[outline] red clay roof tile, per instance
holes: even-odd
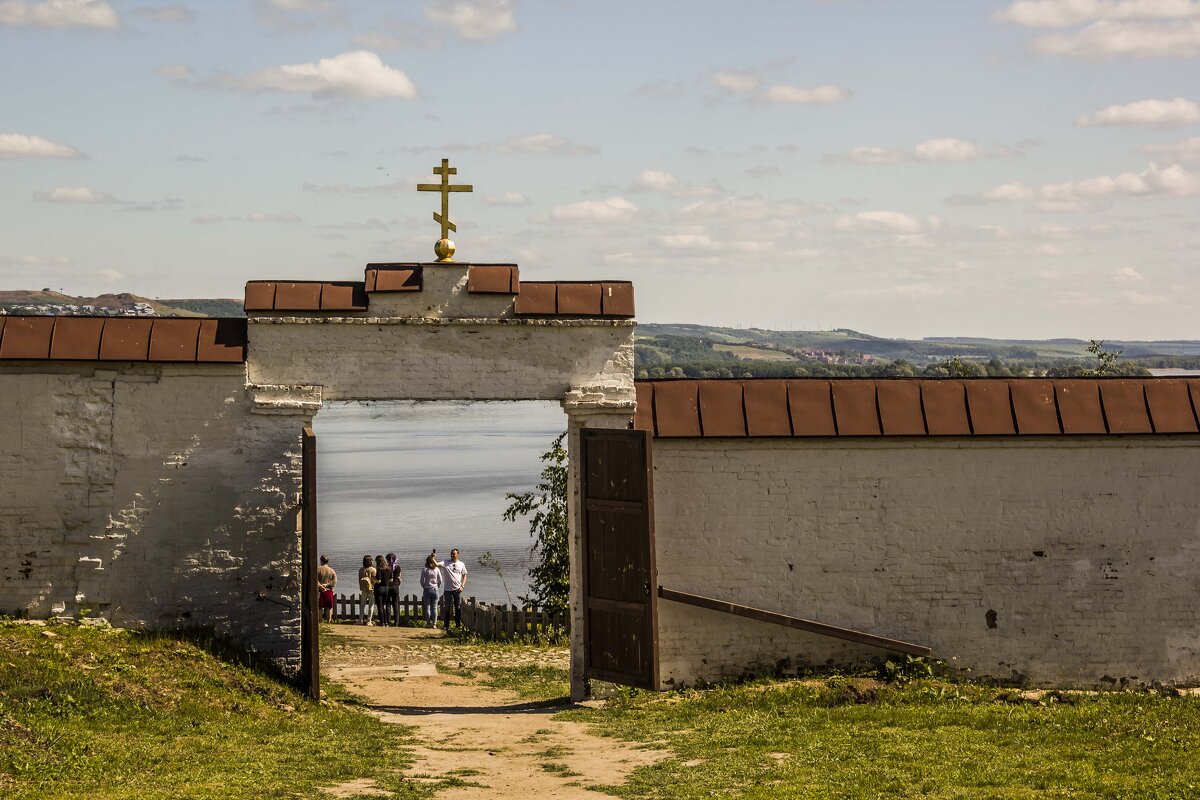
[[[558,284],[551,282],[531,282],[523,281],[520,285],[520,290],[514,304],[514,314],[521,315],[549,316],[557,313],[557,296]]]
[[[926,431],[919,382],[914,380],[881,380],[876,382],[876,392],[883,435],[925,435]]]
[[[831,381],[835,417],[839,436],[876,436],[881,434],[877,403],[875,382],[868,380],[849,379]]]
[[[244,311],[272,311],[275,306],[276,283],[272,281],[251,281],[246,284],[245,290]]]
[[[923,380],[919,382],[927,427],[930,435],[968,436],[972,434],[967,409],[966,388],[961,380]]]
[[[325,311],[365,311],[368,307],[368,299],[363,282],[328,282],[321,285],[320,310]]]
[[[1050,380],[1027,379],[1009,381],[1010,390],[1019,434],[1024,435],[1062,434],[1055,399],[1054,385]]]
[[[1108,432],[1114,434],[1148,434],[1154,432],[1150,421],[1142,380],[1105,380],[1098,381]]]
[[[421,291],[423,286],[423,268],[418,265],[368,265],[366,271],[365,288],[366,292],[410,292]]]
[[[97,360],[99,356],[100,341],[105,318],[101,317],[58,317],[55,321],[50,353],[50,359],[73,360]]]
[[[518,268],[514,265],[471,265],[468,269],[468,293],[516,294],[519,290]]]
[[[702,435],[708,437],[746,437],[746,420],[743,406],[742,385],[734,381],[699,381],[699,398]]]
[[[1200,433],[1200,379],[965,379],[866,380],[856,379],[812,380],[765,379],[761,380],[637,381],[639,402],[648,396],[654,411],[652,422],[644,419],[638,425],[655,427],[658,436],[753,436],[786,435],[789,417],[794,436],[833,435],[835,429],[842,435],[922,435],[917,422],[921,414],[929,435],[1041,435],[1059,433],[1134,434],[1158,433]],[[737,418],[739,393],[745,416],[745,434]],[[1019,403],[1019,425],[1012,406]],[[783,408],[784,386],[786,390],[787,414]]]
[[[152,327],[148,357],[150,361],[193,362],[197,360],[198,341],[201,321],[197,319],[155,319]]]
[[[697,381],[664,381],[655,384],[654,399],[656,428],[659,436],[672,437],[697,437],[701,435],[699,412]]]
[[[201,362],[214,363],[239,363],[245,360],[247,337],[247,321],[243,318],[238,319],[205,319],[201,321],[198,342],[197,360]]]
[[[1144,385],[1150,415],[1156,433],[1195,433],[1200,431],[1189,394],[1187,381],[1180,379],[1147,380]]]
[[[634,288],[632,283],[620,282],[604,282],[602,286],[602,303],[601,314],[606,317],[635,317]]]
[[[150,318],[111,318],[105,321],[100,350],[100,360],[145,361],[148,357],[150,334],[153,322]]]
[[[833,409],[830,380],[789,380],[787,384],[789,411],[794,436],[836,436],[837,430]]]
[[[318,282],[279,282],[276,289],[274,311],[315,311],[320,310],[320,303],[322,284]]]
[[[792,432],[790,423],[787,384],[780,380],[746,380],[743,385],[744,404],[747,430],[749,436],[790,436]]]
[[[1004,380],[980,379],[964,381],[968,400],[968,409],[972,430],[975,435],[1013,435],[1017,433],[1012,408],[1009,382]]]
[[[33,359],[42,360],[49,357],[52,334],[55,318],[47,316],[9,316],[3,334],[3,339],[0,343],[0,358],[29,360]]]
[[[602,311],[601,292],[601,283],[559,283],[557,294],[557,314],[562,315],[599,317]]]
[[[1108,433],[1100,400],[1100,390],[1096,380],[1061,380],[1053,382],[1058,409],[1064,434],[1103,434]]]

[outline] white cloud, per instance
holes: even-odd
[[[1117,270],[1113,278],[1119,282],[1140,282],[1145,279],[1140,272],[1130,267],[1124,267]]]
[[[193,70],[189,65],[183,64],[164,64],[156,68],[153,72],[155,76],[171,79],[176,79],[181,80],[189,78],[193,75]]]
[[[293,223],[301,221],[300,217],[291,212],[252,212],[243,219],[248,222],[283,223]]]
[[[558,222],[596,223],[611,223],[628,221],[634,218],[638,211],[638,207],[621,197],[612,197],[602,201],[586,201],[554,207],[549,213],[549,219]]]
[[[85,187],[59,187],[48,191],[38,191],[33,196],[34,201],[63,204],[104,204],[121,202],[111,195]]]
[[[838,103],[849,99],[853,93],[841,87],[830,85],[808,88],[804,88],[787,85],[775,85],[754,96],[757,102],[772,104],[794,104],[827,105]]]
[[[263,212],[259,211],[250,213],[243,217],[226,217],[209,213],[202,214],[192,219],[191,224],[206,225],[227,222],[276,223],[297,223],[302,222],[301,218],[292,212]]]
[[[0,134],[0,159],[11,158],[58,158],[77,159],[85,157],[79,150],[63,143],[53,142],[41,137],[12,133]]]
[[[833,224],[834,229],[840,231],[909,234],[921,233],[924,226],[919,220],[907,214],[900,212],[880,210],[860,212],[853,215],[844,215],[837,218]]]
[[[387,194],[415,191],[415,184],[422,182],[439,182],[438,178],[428,177],[422,178],[412,177],[382,184],[360,185],[339,184],[335,185],[320,185],[307,182],[302,185],[302,191],[320,194],[356,194],[360,195]]]
[[[1098,20],[1125,21],[1139,19],[1182,19],[1200,16],[1200,4],[1194,0],[1018,0],[993,15],[993,19],[1029,27],[1050,28],[1071,27]]]
[[[767,240],[715,240],[708,232],[696,231],[661,235],[655,240],[659,246],[668,250],[695,253],[740,253],[744,254],[769,252],[776,250],[776,242]]]
[[[149,6],[139,7],[130,12],[132,16],[140,17],[155,22],[191,22],[194,18],[192,11],[184,5],[176,3],[170,5],[153,7]]]
[[[125,279],[126,275],[118,270],[114,269],[102,269],[95,273],[97,276],[109,282],[118,282]]]
[[[684,207],[680,212],[680,217],[696,220],[710,220],[728,223],[757,223],[773,221],[792,223],[801,217],[825,210],[824,208],[796,200],[769,200],[757,195],[697,201]]]
[[[1179,165],[1162,168],[1152,162],[1142,173],[1123,173],[1116,176],[1100,176],[1084,180],[1042,185],[1036,188],[1019,183],[1005,184],[971,198],[955,198],[959,202],[1022,201],[1035,201],[1039,209],[1046,211],[1084,211],[1111,199],[1122,197],[1187,196],[1200,193],[1200,174],[1189,172]]]
[[[1004,146],[991,150],[973,141],[954,138],[938,138],[919,142],[912,149],[888,148],[873,146],[857,146],[845,154],[826,154],[821,161],[825,163],[846,162],[865,165],[881,165],[914,162],[930,163],[939,162],[959,162],[1019,154],[1020,148]]]
[[[1188,58],[1200,55],[1200,20],[1167,24],[1125,23],[1098,21],[1074,34],[1057,34],[1038,38],[1033,47],[1040,52],[1092,60],[1105,60],[1118,57],[1142,58],[1165,57]]]
[[[340,25],[344,23],[344,11],[340,0],[258,0],[255,4],[256,14],[259,24],[280,32],[290,32],[314,29],[319,25]]]
[[[60,29],[79,28],[116,29],[120,27],[120,18],[112,6],[102,0],[44,0],[40,2],[30,2],[26,0],[0,0],[0,26],[26,27]]]
[[[914,156],[917,161],[934,162],[958,162],[986,158],[989,154],[987,150],[975,142],[952,138],[929,139],[917,144],[914,149]]]
[[[1156,295],[1133,291],[1128,291],[1120,294],[1119,299],[1125,303],[1132,305],[1139,306],[1162,305],[1172,301],[1171,299],[1162,295]]]
[[[351,51],[315,62],[272,67],[240,78],[230,75],[221,75],[192,85],[208,88],[229,89],[248,91],[273,91],[307,93],[316,98],[341,97],[364,98],[416,98],[418,89],[404,72],[385,65],[377,54],[369,51]]]
[[[428,19],[435,24],[450,28],[461,38],[471,40],[490,40],[518,30],[514,15],[512,0],[434,0],[427,7],[425,12]]]
[[[1034,189],[1018,182],[1004,184],[982,194],[982,198],[986,200],[1006,201],[1011,200],[1024,200],[1032,198],[1036,193]]]
[[[1110,126],[1136,126],[1163,129],[1185,126],[1200,122],[1200,104],[1182,97],[1177,97],[1170,100],[1148,99],[1124,105],[1112,105],[1090,115],[1081,115],[1076,118],[1075,125],[1079,127]]]
[[[0,265],[11,265],[31,267],[58,266],[67,266],[72,265],[76,262],[72,257],[60,255],[51,256],[37,255],[23,255],[21,256],[0,256]]]
[[[600,148],[577,144],[568,139],[547,133],[540,133],[523,136],[514,136],[496,145],[495,151],[504,154],[532,154],[573,156],[597,154]]]
[[[680,181],[674,176],[666,172],[654,170],[648,170],[643,172],[635,178],[630,187],[630,191],[649,191],[656,192],[679,198],[702,197],[709,197],[722,193],[719,188],[708,186],[700,186]]]
[[[1160,157],[1169,162],[1175,162],[1200,163],[1200,136],[1174,142],[1148,144],[1141,147],[1138,152]]]
[[[502,193],[483,197],[483,203],[492,206],[509,206],[516,207],[527,206],[531,204],[531,200],[523,194],[516,192],[506,192]]]
[[[783,175],[782,171],[777,165],[757,164],[745,170],[743,174],[753,178],[757,178],[778,177]]]
[[[757,89],[761,83],[761,78],[756,74],[752,72],[726,71],[717,71],[711,76],[714,83],[724,90],[736,93],[748,93]]]

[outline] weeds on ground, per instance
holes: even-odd
[[[557,717],[593,723],[602,734],[671,749],[673,757],[634,772],[627,784],[605,790],[625,798],[699,798],[703,797],[788,798],[966,797],[1177,798],[1200,796],[1200,765],[1193,756],[1200,750],[1200,698],[1166,696],[1155,692],[1039,693],[911,676],[890,683],[874,677],[837,675],[803,680],[765,681],[659,694],[624,689],[601,707],[564,711]]]
[[[173,797],[233,799],[316,795],[318,788],[358,779],[371,779],[398,798],[427,797],[431,787],[407,782],[400,772],[411,760],[403,747],[412,741],[409,728],[385,724],[340,702],[316,703],[305,698],[288,685],[241,664],[216,659],[217,644],[159,634],[145,634],[81,625],[36,625],[0,620],[0,795],[14,800],[159,798]],[[351,700],[338,686],[326,683],[329,698]],[[440,786],[462,783],[453,778]],[[372,747],[359,746],[368,737]]]

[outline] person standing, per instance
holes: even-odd
[[[461,629],[461,599],[467,583],[468,571],[465,563],[459,560],[459,550],[455,548],[451,550],[450,561],[438,564],[444,572],[445,596],[446,603],[445,616],[445,629],[449,630],[452,615],[457,628]]]
[[[360,619],[362,625],[371,625],[374,611],[374,589],[377,574],[370,555],[363,555],[363,565],[358,572],[360,592]]]
[[[390,579],[385,603],[390,604],[392,624],[396,626],[400,625],[399,612],[400,585],[402,580],[402,572],[396,554],[389,552],[386,557],[386,561],[390,569]]]
[[[436,628],[439,597],[442,584],[441,574],[434,556],[427,556],[425,568],[421,571],[420,584],[423,590],[423,610],[426,628]]]
[[[375,596],[375,602],[381,626],[389,627],[392,621],[391,614],[392,607],[388,599],[389,588],[391,581],[391,569],[382,555],[377,555],[375,565],[376,573]]]
[[[329,566],[329,559],[327,555],[321,555],[320,562],[317,572],[317,583],[319,595],[319,600],[318,604],[321,618],[326,622],[332,623],[334,611],[334,588],[337,582],[337,575],[335,570]]]

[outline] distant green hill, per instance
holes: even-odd
[[[966,360],[1038,361],[1052,359],[1078,359],[1087,357],[1088,341],[1079,339],[1058,339],[1044,340],[1016,339],[1008,340],[968,337],[931,337],[919,340],[884,338],[848,329],[825,331],[775,331],[757,328],[742,329],[686,324],[665,324],[643,323],[637,328],[639,350],[649,355],[659,355],[663,361],[694,360],[701,349],[707,350],[714,360],[769,360],[805,360],[813,355],[841,354],[852,360],[862,356],[893,361],[901,359],[919,365],[939,362],[956,356]],[[1133,341],[1106,341],[1106,349],[1122,351],[1122,358],[1139,358],[1151,356],[1200,356],[1200,340],[1173,340],[1155,342]],[[686,344],[687,340],[707,341],[712,345]]]

